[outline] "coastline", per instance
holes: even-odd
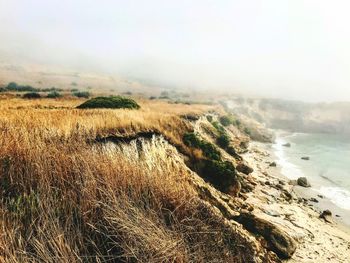
[[[285,262],[348,262],[350,255],[350,227],[342,221],[342,218],[335,217],[335,205],[325,198],[321,202],[315,203],[308,200],[318,194],[309,188],[304,188],[289,184],[290,179],[282,173],[282,166],[271,167],[269,163],[278,161],[271,144],[252,142],[251,143],[248,153],[244,154],[244,158],[252,167],[254,171],[251,175],[257,184],[253,192],[248,194],[247,202],[255,208],[254,211],[262,217],[278,225],[294,238],[299,243],[298,248],[292,258]],[[333,212],[332,223],[328,223],[323,219],[319,218],[320,212],[328,208]]]
[[[320,213],[325,210],[330,210],[332,213],[335,221],[341,225],[346,229],[350,229],[350,211],[340,207],[329,198],[323,195],[319,189],[320,185],[321,184],[314,186],[315,182],[310,179],[307,172],[306,172],[299,167],[287,161],[284,155],[284,148],[283,144],[288,143],[290,138],[299,134],[297,133],[291,133],[280,130],[276,132],[276,139],[275,143],[270,144],[260,145],[260,147],[265,149],[269,154],[273,161],[277,162],[277,166],[275,167],[278,171],[278,175],[288,180],[295,180],[299,177],[306,177],[311,183],[311,187],[307,188],[296,185],[293,189],[296,194],[300,197],[306,199],[308,204],[312,206],[316,211]],[[324,185],[321,186],[325,187]]]

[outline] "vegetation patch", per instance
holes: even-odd
[[[224,116],[221,116],[219,119],[220,123],[224,126],[228,126],[234,123],[235,119],[232,117],[234,116],[228,115]]]
[[[206,141],[201,139],[194,133],[186,133],[183,138],[184,144],[190,147],[191,147],[202,150],[204,156],[212,160],[219,160],[221,159],[221,155],[217,148],[212,144]]]
[[[53,92],[48,93],[47,98],[58,98],[63,96],[59,93],[60,92],[55,91],[51,91]]]
[[[84,91],[75,91],[77,92],[73,92],[73,94],[75,97],[82,98],[89,98],[90,96],[90,92]]]
[[[218,134],[225,132],[225,129],[224,128],[219,122],[215,121],[213,122],[212,123],[213,127],[220,133]]]
[[[229,146],[230,142],[230,138],[226,132],[222,133],[221,133],[217,139],[217,141],[218,145],[224,149],[225,149]]]
[[[25,93],[23,96],[23,98],[30,99],[36,99],[41,98],[41,95],[39,93],[35,92],[28,92],[30,93]]]
[[[227,161],[207,160],[205,162],[204,170],[204,174],[207,179],[216,187],[220,190],[224,192],[228,191],[227,190],[232,184],[235,180],[236,176],[236,171],[234,166],[231,162]]]
[[[93,98],[85,102],[77,107],[77,108],[81,109],[102,108],[107,108],[118,109],[122,108],[129,109],[139,109],[140,107],[133,99],[121,97],[122,96],[111,96],[109,97],[99,97]]]
[[[207,115],[206,117],[209,122],[212,122],[213,121],[213,117],[211,115]]]

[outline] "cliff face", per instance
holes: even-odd
[[[185,117],[193,128],[193,132],[184,135],[184,142],[189,147],[186,151],[181,147],[174,145],[161,134],[155,133],[141,134],[127,138],[110,137],[99,141],[107,144],[108,153],[116,147],[122,147],[124,152],[130,152],[130,148],[135,147],[139,157],[137,163],[147,160],[144,150],[151,146],[157,148],[153,150],[157,152],[167,151],[169,157],[188,172],[188,181],[195,192],[195,199],[206,214],[201,220],[213,220],[225,234],[230,241],[231,250],[229,254],[234,255],[236,262],[278,262],[282,259],[291,257],[296,249],[296,241],[277,225],[255,215],[254,208],[245,203],[246,194],[254,189],[256,183],[249,175],[253,170],[238,153],[245,152],[249,139],[246,135],[230,125],[226,127],[220,124],[219,117],[215,114],[208,114],[191,118]],[[227,136],[227,144],[220,144],[220,139],[223,134]],[[228,164],[232,164],[232,169],[228,168]],[[205,152],[209,148],[210,152]]]

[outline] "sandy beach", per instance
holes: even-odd
[[[279,166],[273,167],[269,164],[277,160],[272,151],[271,145],[267,144],[252,142],[248,153],[244,154],[244,158],[252,167],[255,171],[250,175],[257,184],[253,192],[247,194],[247,202],[254,207],[255,214],[278,225],[293,237],[298,243],[298,247],[292,258],[285,262],[350,262],[350,229],[347,222],[343,216],[337,217],[339,211],[336,208],[329,200],[323,199],[317,204],[309,200],[317,194],[308,188],[304,188],[290,184],[290,180],[283,175]],[[332,223],[328,223],[323,219],[319,217],[321,212],[326,209],[332,210]]]

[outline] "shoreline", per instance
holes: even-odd
[[[290,179],[282,173],[281,168],[277,163],[277,167],[270,167],[269,164],[277,161],[271,144],[255,142],[251,142],[248,152],[242,156],[255,171],[250,175],[255,180],[257,184],[253,192],[247,194],[247,202],[254,207],[254,212],[260,216],[278,225],[283,229],[299,243],[298,247],[292,258],[286,261],[294,263],[299,262],[347,262],[350,257],[350,227],[342,222],[339,218],[336,218],[334,212],[332,218],[334,223],[328,223],[323,219],[319,218],[320,210],[332,209],[325,198],[325,209],[322,206],[323,202],[315,203],[308,201],[314,194],[310,188],[304,188],[289,184]]]
[[[285,158],[283,153],[278,156],[275,151],[279,151],[283,152],[283,148],[282,144],[289,142],[288,138],[296,135],[296,133],[291,133],[284,131],[280,131],[276,131],[276,142],[269,144],[260,144],[260,147],[265,149],[270,155],[273,161],[277,162],[277,167],[275,167],[279,172],[280,176],[288,180],[294,180],[300,177],[306,177],[310,183],[311,180],[311,187],[307,188],[296,185],[293,190],[302,198],[304,198],[309,201],[307,203],[311,205],[320,213],[325,210],[330,210],[332,213],[335,220],[345,228],[350,230],[350,210],[345,209],[340,207],[329,198],[325,196],[319,191],[318,187],[328,187],[327,185],[323,185],[318,182],[318,185],[309,178],[308,174],[303,171],[300,167],[291,163],[286,160],[280,158]],[[293,176],[293,172],[297,172],[297,174]],[[291,166],[293,169],[289,170]],[[314,201],[310,201],[311,198]],[[283,166],[286,165],[287,167]]]

